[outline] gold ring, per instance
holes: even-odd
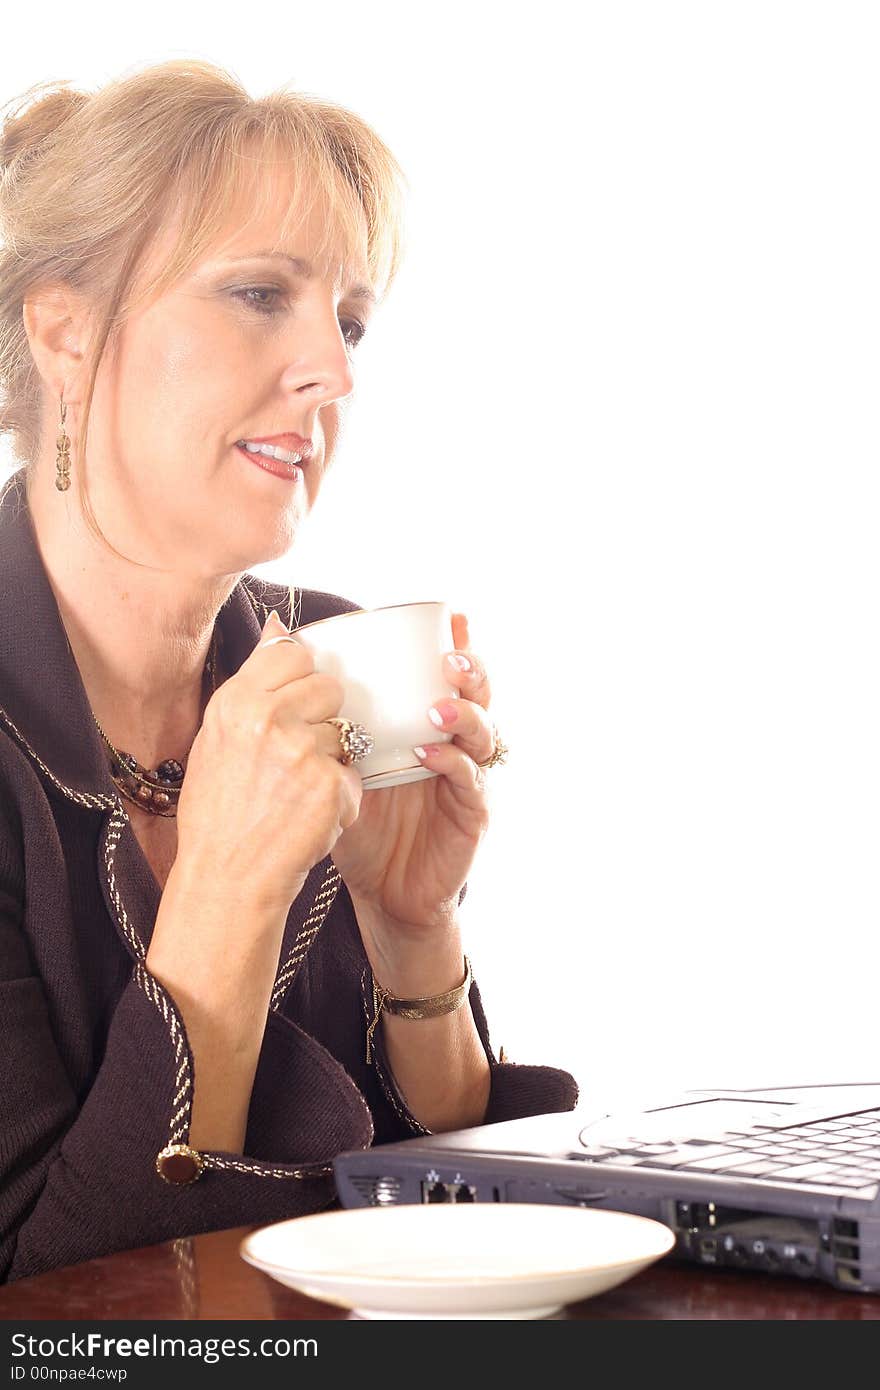
[[[344,718],[337,717],[324,721],[338,728],[342,753],[341,761],[343,765],[348,766],[361,760],[371,752],[374,746],[374,740],[363,725]]]
[[[508,748],[499,737],[497,730],[494,730],[494,743],[493,750],[488,760],[476,765],[484,769],[488,769],[493,767],[498,764],[504,764],[509,752]]]

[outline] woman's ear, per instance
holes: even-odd
[[[23,304],[23,323],[36,369],[43,383],[56,400],[62,396],[67,403],[76,403],[85,384],[84,376],[88,331],[88,314],[83,299],[68,286],[50,284],[32,292]]]

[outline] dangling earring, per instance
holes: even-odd
[[[65,424],[67,408],[62,396],[60,407],[60,418],[59,431],[57,436],[56,475],[55,486],[60,491],[66,491],[70,486],[70,440],[65,430]]]

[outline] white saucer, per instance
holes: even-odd
[[[564,1306],[613,1288],[668,1252],[674,1244],[673,1231],[656,1221],[624,1213],[538,1204],[489,1203],[470,1205],[411,1205],[332,1211],[276,1223],[249,1234],[240,1246],[241,1257],[271,1277],[314,1298],[350,1309],[365,1318],[533,1319],[551,1315]]]

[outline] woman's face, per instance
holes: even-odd
[[[88,426],[88,488],[100,527],[119,550],[135,559],[202,576],[236,573],[289,551],[298,526],[314,502],[337,444],[345,401],[353,390],[352,353],[366,326],[372,306],[363,253],[356,264],[316,263],[325,223],[320,197],[281,252],[271,253],[291,197],[289,183],[279,177],[263,213],[248,222],[233,217],[212,250],[179,281],[125,323],[115,349],[104,352]],[[267,456],[252,446],[268,442],[290,454],[304,454],[300,467],[282,459],[285,477],[266,470]],[[171,231],[154,249],[159,264]]]

